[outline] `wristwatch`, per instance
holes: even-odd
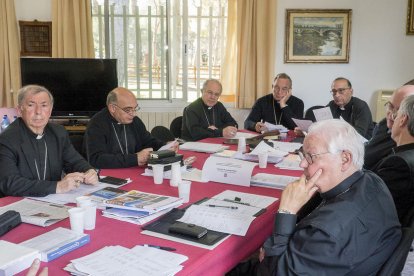
[[[291,212],[285,209],[280,209],[276,212],[278,213],[289,214],[293,214]]]

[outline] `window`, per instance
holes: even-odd
[[[102,0],[92,0],[93,33],[95,46],[95,56],[101,58],[118,58],[118,75],[119,85],[126,87],[135,93],[138,99],[153,99],[193,101],[199,96],[200,89],[204,80],[210,78],[220,78],[222,57],[224,53],[227,18],[227,0]]]

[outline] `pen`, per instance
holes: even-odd
[[[240,201],[228,199],[223,199],[223,201],[230,202],[231,202],[244,205],[249,206],[251,205],[249,203],[245,203]]]
[[[155,248],[167,251],[174,251],[177,249],[170,247],[159,246],[155,245],[145,244],[142,246]]]
[[[238,207],[234,206],[229,206],[215,205],[210,204],[206,206],[211,207],[218,207],[223,208],[234,209],[238,209]]]

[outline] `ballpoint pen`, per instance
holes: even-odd
[[[243,202],[236,200],[227,199],[223,199],[223,201],[230,202],[231,202],[244,205],[249,206],[251,205],[248,203]]]
[[[155,245],[147,244],[145,244],[142,246],[155,248],[167,251],[175,251],[176,249],[171,247],[167,247]]]
[[[216,205],[210,204],[206,206],[211,207],[216,207],[223,208],[234,209],[238,209],[238,207],[234,206],[228,206]]]

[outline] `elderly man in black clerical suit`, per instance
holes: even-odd
[[[0,196],[44,196],[55,193],[64,193],[79,187],[80,183],[98,184],[98,177],[96,171],[75,149],[72,145],[67,132],[63,126],[49,122],[53,106],[53,96],[45,87],[34,85],[28,85],[20,89],[18,93],[18,111],[21,117],[15,120],[0,136]]]
[[[222,103],[218,101],[219,98],[222,92],[222,85],[217,79],[209,79],[204,82],[201,97],[196,100],[184,109],[182,127],[182,137],[184,140],[195,141],[210,137],[220,137],[231,138],[235,136],[237,132],[237,123],[226,109]]]

